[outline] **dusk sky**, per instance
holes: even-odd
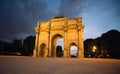
[[[19,39],[24,38],[30,35],[35,35],[35,31],[34,29],[37,24],[38,21],[46,21],[52,18],[53,15],[62,13],[66,14],[68,18],[81,16],[83,19],[83,24],[85,25],[84,34],[84,40],[90,38],[95,38],[100,36],[104,33],[112,29],[115,29],[120,31],[120,0],[0,0],[0,40],[9,41],[10,41],[14,38],[18,38]]]

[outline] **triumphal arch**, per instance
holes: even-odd
[[[38,24],[36,28],[35,27],[36,32],[36,36],[35,45],[33,56],[36,57],[36,56],[45,57],[57,57],[56,42],[59,38],[63,38],[63,42],[64,46],[63,51],[63,56],[61,56],[67,58],[71,57],[70,54],[70,48],[73,44],[74,45],[78,48],[77,53],[77,57],[79,58],[83,58],[84,56],[84,52],[83,39],[83,35],[84,25],[82,23],[82,19],[81,17],[73,18],[68,18],[65,16],[53,16],[52,19],[48,20],[49,21],[38,22]]]

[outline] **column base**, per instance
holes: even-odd
[[[36,49],[34,49],[33,54],[32,58],[33,57],[37,57],[37,56],[36,52],[37,53]]]
[[[70,58],[70,56],[68,55],[70,55],[66,49],[64,51],[63,57],[66,58]]]
[[[83,51],[79,51],[78,54],[78,58],[84,58],[84,52]]]

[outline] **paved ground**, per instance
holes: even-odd
[[[118,59],[91,59],[87,58],[83,59],[78,59],[72,58],[73,59],[68,58],[70,59],[64,58],[44,58],[36,57],[38,58],[29,57],[13,56],[0,56],[0,74],[120,74],[120,60]]]

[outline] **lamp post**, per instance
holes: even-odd
[[[97,47],[94,45],[92,50],[95,58],[96,56],[95,55],[97,54],[95,54]]]
[[[95,52],[97,48],[96,46],[93,46],[93,50],[91,51]]]

